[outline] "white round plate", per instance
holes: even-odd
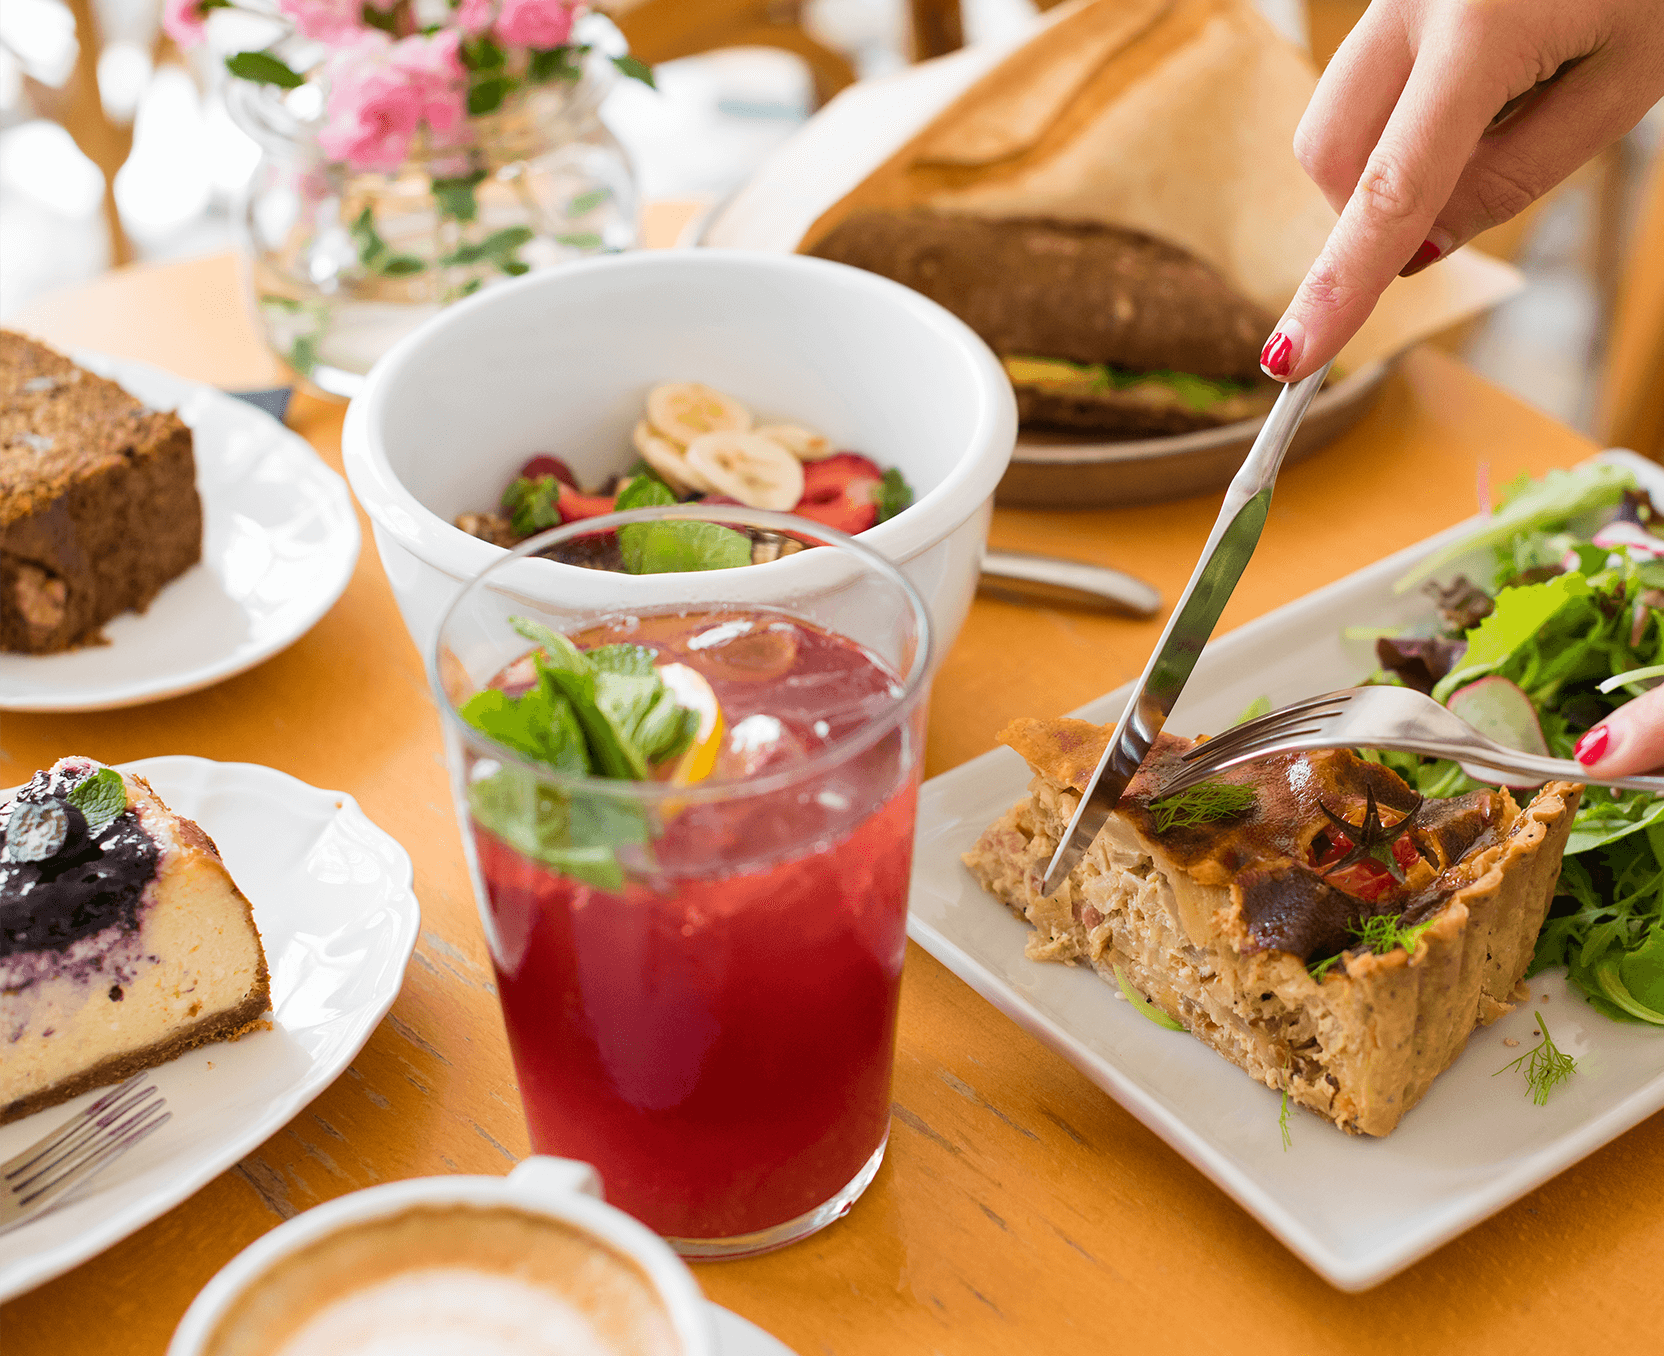
[[[72,1202],[0,1236],[0,1302],[72,1269],[174,1207],[276,1132],[345,1070],[394,1002],[418,935],[420,919],[409,856],[396,841],[370,821],[349,795],[315,788],[268,767],[172,755],[121,765],[147,779],[171,809],[196,821],[218,845],[230,874],[251,902],[271,972],[272,1029],[194,1050],[150,1072],[174,1118],[99,1174]],[[11,1158],[103,1093],[95,1091],[0,1128],[0,1162]]]
[[[708,1300],[711,1312],[718,1356],[797,1356],[784,1343],[750,1321]]]
[[[300,638],[329,610],[349,582],[361,544],[357,518],[345,483],[301,437],[245,401],[145,364],[81,351],[75,361],[114,381],[153,408],[174,409],[193,432],[198,487],[204,510],[203,560],[166,586],[144,613],[122,613],[102,629],[108,643],[51,655],[0,654],[0,710],[44,712],[101,710],[132,705],[194,691],[251,668]]]

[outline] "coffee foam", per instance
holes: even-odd
[[[279,1348],[276,1356],[617,1356],[618,1347],[604,1339],[587,1317],[569,1300],[518,1280],[462,1267],[413,1271],[337,1300],[312,1317]]]
[[[683,1351],[658,1292],[633,1260],[563,1222],[505,1207],[421,1206],[387,1218],[349,1225],[276,1263],[232,1302],[204,1348],[207,1356],[677,1356]]]

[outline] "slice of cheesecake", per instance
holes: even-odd
[[[983,887],[1032,925],[1025,952],[1031,959],[1090,964],[1105,980],[1130,990],[1250,1075],[1353,1133],[1387,1135],[1460,1053],[1472,1031],[1508,1011],[1550,904],[1581,787],[1551,782],[1521,808],[1504,789],[1425,801],[1389,769],[1343,749],[1274,757],[1229,771],[1188,800],[1162,798],[1190,741],[1162,734],[1081,862],[1052,897],[1040,894],[1039,883],[1112,729],[1064,719],[1016,721],[1001,736],[1035,771],[1029,795],[987,830],[964,860]]]
[[[86,757],[67,757],[37,775],[0,809],[0,1125],[169,1060],[198,1045],[239,1037],[259,1024],[269,1005],[268,969],[249,903],[228,875],[215,844],[194,822],[170,811],[143,778],[118,773]]]

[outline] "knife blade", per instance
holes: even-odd
[[[1285,386],[1225,496],[1224,504],[1196,566],[1085,790],[1042,880],[1041,894],[1052,895],[1076,865],[1107,820],[1169,716],[1256,547],[1268,515],[1275,479],[1295,432],[1333,363],[1298,382]]]

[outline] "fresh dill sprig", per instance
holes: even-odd
[[[1541,1040],[1538,1045],[1497,1071],[1495,1076],[1521,1067],[1534,1103],[1539,1106],[1545,1105],[1550,1093],[1575,1072],[1577,1060],[1561,1051],[1553,1042],[1546,1024],[1539,1011],[1533,1010],[1541,1035]]]
[[[1405,927],[1401,920],[1390,915],[1378,915],[1348,926],[1349,930],[1361,945],[1378,954],[1387,954],[1400,947],[1412,956],[1422,934],[1429,928],[1434,920],[1430,919]],[[1344,951],[1308,965],[1308,974],[1319,983],[1327,972],[1341,961]]]
[[[1149,803],[1156,833],[1165,833],[1174,828],[1187,827],[1239,817],[1255,804],[1257,795],[1253,788],[1245,785],[1209,780],[1174,795],[1157,799]]]
[[[1431,919],[1406,927],[1401,919],[1390,915],[1378,915],[1367,919],[1360,925],[1354,925],[1350,929],[1363,945],[1378,954],[1386,954],[1400,947],[1412,955],[1421,936],[1435,920]]]
[[[1279,1117],[1279,1126],[1283,1150],[1287,1152],[1292,1148],[1292,1136],[1290,1123],[1291,1109],[1291,1100],[1286,1087],[1282,1090],[1281,1107]]]

